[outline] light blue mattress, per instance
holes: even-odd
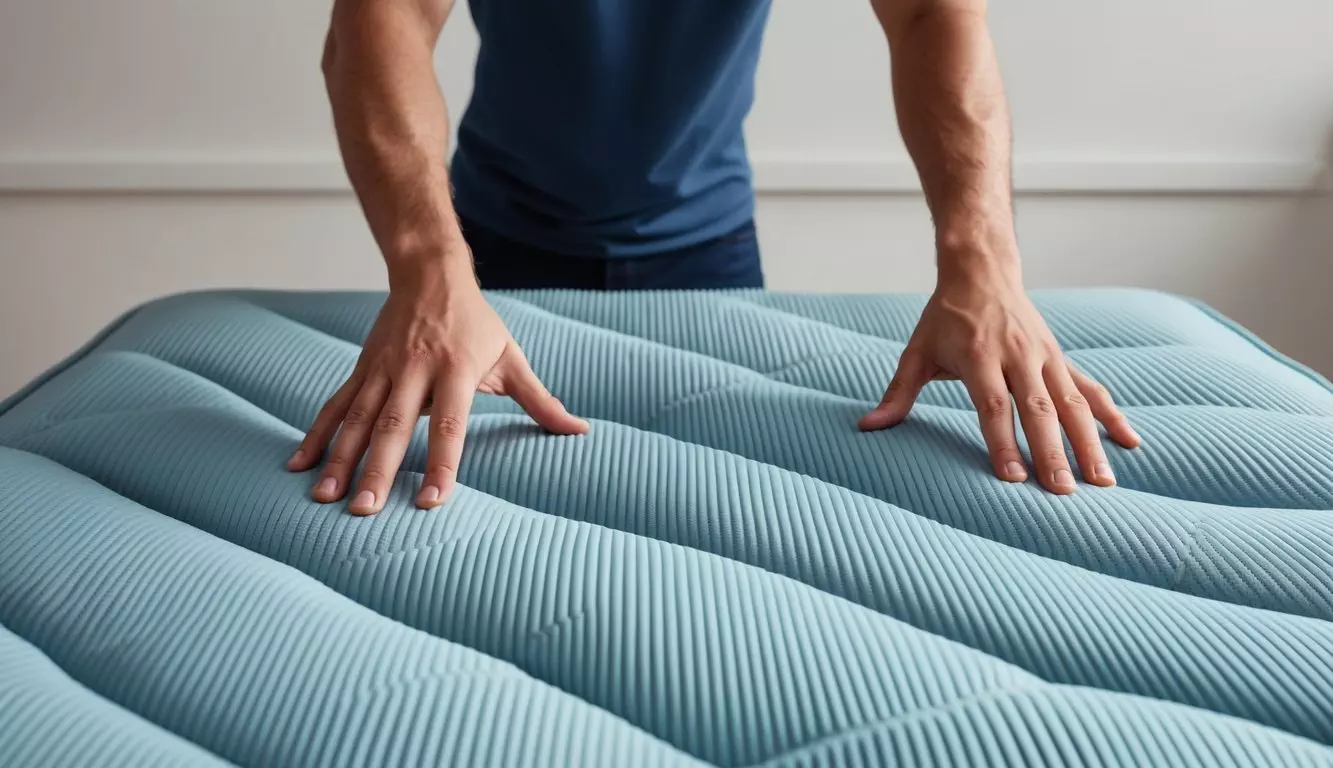
[[[1333,765],[1333,387],[1204,307],[1156,292],[1102,290],[1037,293],[1034,297],[1072,360],[1115,392],[1145,444],[1135,452],[1107,446],[1120,486],[1060,497],[993,479],[967,397],[958,382],[932,383],[905,425],[864,435],[854,422],[879,397],[924,301],[912,296],[824,296],[745,292],[682,294],[504,293],[491,298],[552,392],[594,425],[586,437],[544,436],[506,400],[477,396],[457,494],[434,512],[412,508],[426,446],[420,429],[385,512],[368,519],[308,500],[314,474],[288,474],[282,467],[319,408],[350,371],[383,295],[243,292],[180,295],[140,307],[0,408],[0,765],[891,766]]]

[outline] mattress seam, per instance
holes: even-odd
[[[1199,543],[1199,532],[1205,528],[1203,528],[1201,519],[1196,519],[1190,527],[1189,530],[1189,534],[1188,545],[1183,549],[1185,550],[1181,560],[1176,566],[1176,572],[1173,576],[1172,579],[1173,591],[1178,584],[1179,584],[1191,565],[1190,564],[1193,554],[1203,554],[1202,549],[1203,545]],[[198,376],[201,380],[206,381],[216,386],[221,390],[237,396],[238,401],[250,404],[258,411],[267,415],[280,423],[286,423],[285,420],[277,416],[277,414],[267,408],[261,406],[247,398],[242,396],[228,386],[207,376],[201,374],[197,374],[185,367],[169,361],[161,359],[149,354],[143,353],[138,354],[144,354],[144,356],[158,361],[177,369],[191,373]],[[103,356],[115,353],[115,350],[119,349],[120,339],[118,339],[116,345],[109,345],[110,349],[104,348],[100,349],[94,348],[85,352],[85,355],[99,355]],[[894,718],[886,718],[884,722],[891,723],[901,717],[909,716],[915,713],[908,712]],[[751,380],[748,376],[731,383],[734,385],[738,385]],[[931,635],[937,637],[943,637],[947,639],[947,635],[933,631],[926,630]],[[838,484],[832,481],[823,481],[830,484],[844,489],[854,493],[854,491]],[[810,585],[822,593],[829,593],[829,590],[811,584]],[[283,406],[279,404],[273,404],[277,401],[268,401],[272,407],[281,410]],[[593,706],[596,706],[604,711],[610,712],[615,717],[615,713],[605,707],[594,704]],[[616,530],[624,530],[624,529],[611,525],[607,525],[603,526],[598,526]],[[761,570],[765,570],[780,576],[786,575],[778,571],[772,571],[766,568],[761,568]],[[644,537],[651,540],[664,541],[656,536],[649,535]],[[319,330],[302,323],[297,322],[296,325],[314,330]],[[801,474],[792,469],[782,467],[787,473],[796,474]],[[925,716],[929,714],[929,706],[926,709],[919,710],[922,716]],[[735,558],[724,556],[728,561],[745,562]],[[890,615],[881,610],[873,608],[870,609],[876,613]],[[988,541],[995,542],[995,540],[983,535],[979,537],[985,539]],[[991,656],[993,658],[998,658],[994,654],[983,651],[987,656]],[[277,557],[268,558],[282,563],[283,561]],[[690,549],[698,551],[708,551],[693,547],[687,547]],[[665,435],[673,440],[677,440],[681,439],[670,435]],[[540,508],[533,507],[532,510],[538,512],[542,512]],[[900,508],[909,513],[915,514],[910,509]],[[243,379],[237,386],[241,386],[244,390],[244,383]],[[853,734],[856,730],[856,728],[852,728],[847,731]],[[629,429],[633,429],[632,425],[622,424]],[[989,692],[987,693],[1001,693],[1006,689],[1002,689],[1001,691]],[[759,373],[751,369],[745,369],[752,373]],[[256,394],[257,397],[263,398],[264,394]],[[69,364],[72,365],[77,364],[78,360],[76,360]],[[817,739],[811,744],[816,744],[821,740]],[[275,315],[281,316],[281,312],[274,312]],[[702,445],[707,445],[700,443],[691,443],[689,444]],[[715,450],[726,452],[718,448],[712,448]],[[779,384],[786,385],[789,383],[783,382]],[[689,443],[689,441],[681,440],[684,443]],[[643,430],[646,432],[650,432],[653,430]],[[801,579],[794,579],[798,581],[805,581]],[[232,379],[233,382],[238,381],[237,379]],[[744,369],[746,366],[738,366]],[[62,425],[69,422],[61,422]],[[497,498],[504,498],[497,495],[496,495]],[[592,523],[592,525],[599,525],[596,523]],[[1021,549],[1020,547],[1014,547],[1016,549]],[[855,600],[854,600],[851,602],[860,602]],[[230,541],[230,539],[225,539],[223,540]],[[758,378],[753,380],[757,382]],[[658,435],[663,433],[654,433]],[[634,339],[638,337],[630,337]],[[101,345],[93,345],[96,347]],[[751,459],[751,461],[755,461],[755,459]],[[781,465],[773,465],[777,467]],[[971,535],[979,535],[975,533]],[[787,578],[795,578],[790,576]],[[909,621],[905,623],[913,623]],[[875,724],[871,724],[872,728]],[[1014,664],[1014,662],[1010,662],[1009,663]],[[961,699],[956,701],[963,701]],[[293,318],[287,318],[290,320]],[[302,570],[298,568],[297,570]]]
[[[467,679],[509,682],[529,680],[574,698],[661,741],[665,740],[632,723],[622,715],[555,684],[538,678],[514,662],[459,640],[454,640],[404,622],[364,603],[331,583],[286,560],[265,554],[239,542],[165,511],[147,505],[141,498],[126,493],[47,455],[3,444],[0,450],[22,453],[59,467],[121,501],[162,519],[172,525],[188,529],[192,535],[201,537],[195,545],[202,552],[216,553],[218,545],[236,549],[269,562],[301,581],[307,581],[339,602],[345,602],[372,614],[375,620],[406,626],[412,631],[431,638],[431,643],[457,647],[497,665],[495,669],[484,670],[462,667],[455,669],[433,670],[399,676],[384,684],[356,689],[356,695],[361,696],[425,680]],[[160,730],[214,755],[222,764],[234,764],[225,758],[181,733],[148,717],[118,700],[93,688],[51,656],[45,647],[0,617],[0,627],[36,650],[70,680],[84,690]],[[110,651],[133,647],[123,638],[118,643],[93,646],[93,653],[104,655]],[[578,611],[578,618],[582,617],[587,611]]]
[[[855,346],[844,347],[832,352],[822,352],[771,370],[762,370],[696,350],[637,335],[575,317],[516,296],[500,293],[505,299],[568,321],[645,343],[654,344],[686,354],[697,355],[722,365],[735,367],[775,382],[860,403],[875,403],[874,399],[852,398],[834,391],[783,380],[777,376],[807,364],[858,350]],[[1333,384],[1324,379],[1316,372],[1282,355],[1224,316],[1210,310],[1209,318],[1254,346],[1286,367],[1304,375],[1333,392]],[[757,309],[804,320],[866,339],[905,347],[907,342],[876,336],[818,319],[757,303],[738,296],[728,296],[732,300]],[[1203,350],[1221,354],[1221,350],[1197,344],[1180,343],[1176,344],[1136,344],[1130,345],[1066,347],[1065,352],[1133,351],[1147,349],[1172,349]],[[1267,413],[1293,413],[1288,411],[1248,406],[1227,406],[1220,407],[1239,408]],[[1136,408],[1172,407],[1179,404],[1121,407]],[[971,409],[938,404],[942,408],[964,411]],[[297,323],[317,331],[321,330],[303,323]],[[1172,296],[1193,303],[1194,299]]]
[[[738,296],[731,298],[762,309],[785,315],[810,321],[840,331],[905,346],[910,342],[877,336],[816,318],[752,301]],[[1128,350],[1148,348],[1171,348],[1210,349],[1196,344],[1144,344],[1140,345],[1130,345],[1063,347],[1068,352],[1115,350]],[[921,294],[899,292],[878,295],[901,296]],[[1175,298],[1184,298],[1168,294],[1163,294]],[[872,293],[867,295],[872,296],[877,295]]]
[[[774,376],[796,365],[801,365],[827,355],[823,353],[780,368],[773,371],[767,372],[699,351],[666,343],[656,339],[639,336],[584,320],[511,296],[504,296],[504,298],[534,310],[566,321],[639,342],[664,348],[686,355],[698,356],[718,365],[736,369],[743,372],[746,377],[760,377],[777,384],[782,384],[806,391],[852,400],[837,393],[815,387],[806,386],[792,382],[777,380]],[[687,398],[704,393],[691,393]],[[871,337],[867,337],[883,341],[892,341]],[[871,402],[856,399],[855,402]]]
[[[882,728],[892,728],[920,720],[935,719],[969,707],[975,704],[1031,696],[1062,686],[1038,680],[1031,684],[1019,687],[1010,687],[978,693],[929,707],[921,708],[857,726],[819,738],[775,755],[746,768],[761,768],[774,765],[781,761],[792,761],[801,754],[811,752],[824,746],[838,743],[862,734],[872,733]],[[1094,689],[1102,693],[1113,693],[1104,689]]]
[[[1199,544],[1200,534],[1204,521],[1204,517],[1200,516],[1194,520],[1189,529],[1189,542],[1177,566],[1169,587],[1169,591],[1179,593],[1179,588],[1188,572],[1194,554]]]
[[[159,733],[165,737],[177,739],[194,747],[213,758],[221,765],[235,765],[231,761],[205,746],[149,718],[120,702],[88,686],[52,657],[46,650],[11,626],[0,621],[0,628],[30,648],[55,669],[68,682],[84,695],[137,721],[147,728]]]

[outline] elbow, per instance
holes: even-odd
[[[904,39],[916,29],[937,24],[980,23],[984,24],[987,11],[987,0],[875,0],[875,8],[882,27],[891,43]]]
[[[337,54],[337,45],[336,36],[331,28],[326,36],[324,45],[321,57],[320,68],[326,82],[332,78],[336,66]]]

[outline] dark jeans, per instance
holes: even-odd
[[[696,245],[660,254],[620,258],[599,258],[568,256],[517,243],[465,219],[461,222],[465,238],[472,251],[479,282],[484,289],[562,288],[600,290],[759,288],[764,284],[755,229],[753,221],[730,233]]]

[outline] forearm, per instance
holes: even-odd
[[[467,253],[452,205],[446,163],[449,124],[446,106],[433,70],[433,49],[451,2],[362,2],[341,0],[335,5],[323,65],[339,145],[349,177],[374,236],[388,264],[392,281],[395,272],[435,260],[467,260]]]
[[[891,48],[894,94],[901,132],[918,171],[935,225],[941,277],[982,273],[1019,274],[1018,253],[1014,231],[1011,186],[1011,135],[1008,110],[994,50],[986,25],[984,0],[881,0],[877,5]]]

